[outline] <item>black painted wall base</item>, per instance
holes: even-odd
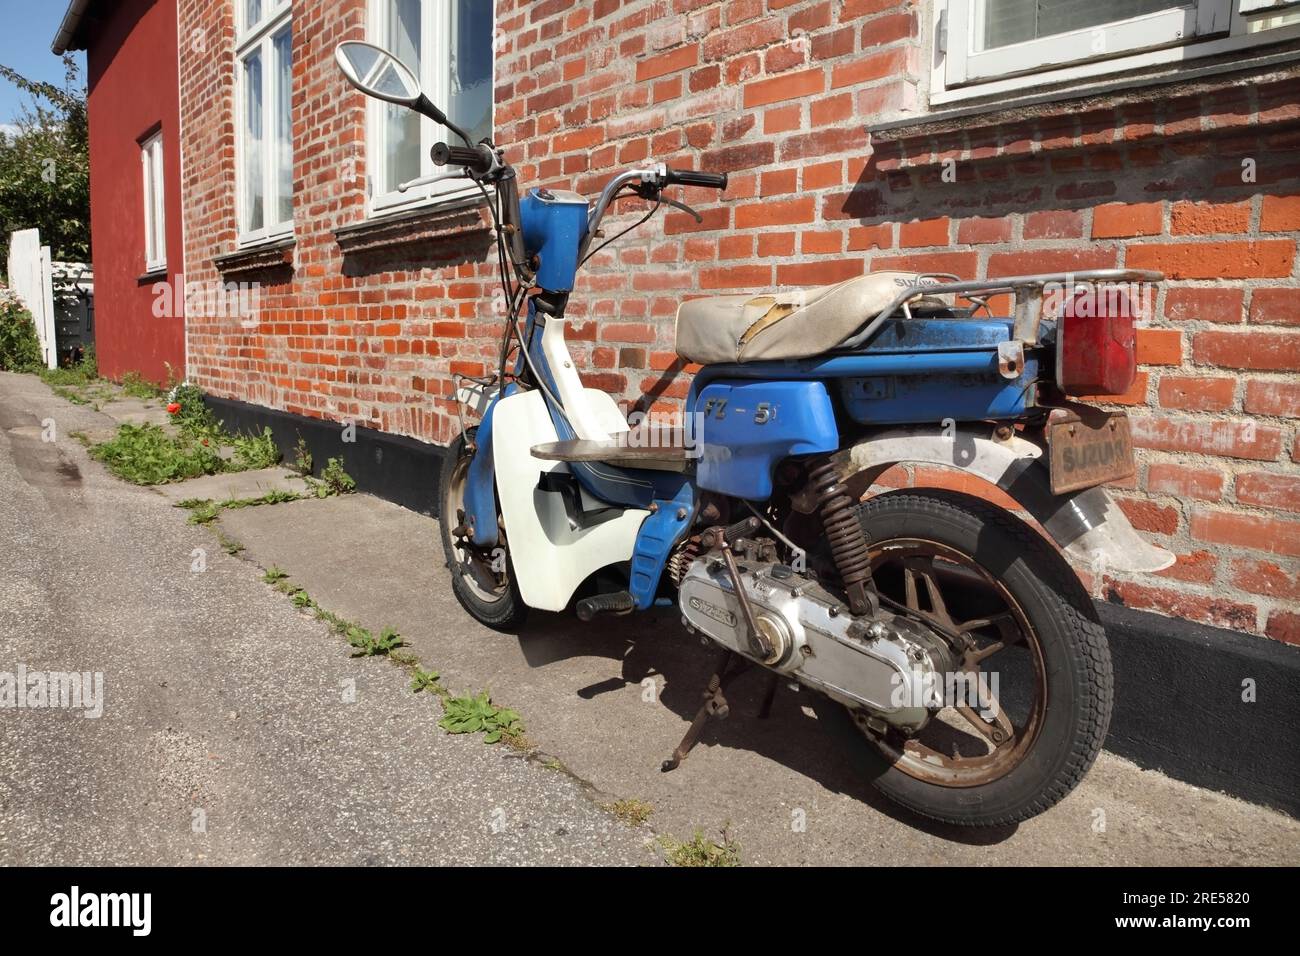
[[[313,468],[317,476],[330,457],[342,458],[345,470],[356,480],[358,490],[386,499],[414,511],[437,517],[439,478],[446,449],[410,438],[359,426],[355,427],[354,442],[344,442],[344,427],[340,423],[298,415],[230,399],[205,396],[205,402],[230,432],[260,432],[268,426],[286,461],[292,461],[299,436],[305,441],[313,459]]]
[[[1300,648],[1265,639],[1099,602],[1098,609],[1108,632],[1115,669],[1115,707],[1106,749],[1140,765],[1195,785],[1220,791],[1300,817]],[[268,426],[285,457],[291,460],[299,435],[307,442],[317,473],[330,457],[342,457],[359,490],[438,518],[438,483],[445,449],[419,441],[357,426],[354,443],[344,443],[342,425],[228,399],[206,398],[209,405],[230,431],[259,431]],[[1249,704],[1242,699],[1246,679],[1254,681],[1255,701]]]

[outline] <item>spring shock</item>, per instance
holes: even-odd
[[[867,540],[856,513],[854,501],[840,481],[835,465],[829,457],[811,469],[809,476],[818,504],[818,509],[834,560],[849,600],[850,610],[854,615],[877,614],[879,606],[873,586]]]

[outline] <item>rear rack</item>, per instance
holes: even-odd
[[[1043,288],[1051,284],[1099,284],[1122,282],[1156,283],[1164,279],[1163,273],[1150,270],[1118,269],[1100,269],[1074,272],[1050,273],[989,279],[946,282],[925,282],[919,280],[957,277],[942,273],[919,274],[918,282],[901,290],[888,305],[861,328],[837,347],[836,351],[856,349],[869,340],[901,307],[907,313],[907,303],[918,295],[951,294],[974,298],[1010,293],[1015,299],[1012,341],[1021,347],[1037,345],[1042,314]]]

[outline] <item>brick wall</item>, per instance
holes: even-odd
[[[837,281],[879,268],[934,269],[978,277],[1061,269],[1121,266],[1163,269],[1170,278],[1139,341],[1141,373],[1122,403],[1133,415],[1140,462],[1138,479],[1115,491],[1134,524],[1180,555],[1178,565],[1159,575],[1093,582],[1098,592],[1131,605],[1300,643],[1300,411],[1300,298],[1295,245],[1300,233],[1300,83],[1289,73],[1183,85],[1125,99],[1049,104],[1017,115],[926,124],[923,7],[889,0],[498,0],[496,132],[526,184],[564,185],[592,195],[615,170],[650,159],[732,173],[727,194],[686,190],[705,222],[672,211],[596,258],[571,304],[571,347],[588,381],[644,408],[681,399],[690,378],[672,351],[672,317],[682,295]],[[499,330],[488,236],[479,213],[455,212],[340,240],[334,230],[364,221],[364,104],[339,76],[330,56],[337,41],[365,38],[363,0],[295,0],[294,167],[296,241],[287,266],[240,275],[264,282],[260,325],[245,330],[229,319],[189,317],[189,376],[215,394],[446,443],[456,428],[450,376],[492,366]],[[234,249],[233,29],[227,3],[180,0],[188,278],[217,280],[213,257]],[[897,483],[950,483],[942,471],[902,469]],[[908,116],[912,126],[868,135],[866,125]]]

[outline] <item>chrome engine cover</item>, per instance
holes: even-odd
[[[874,620],[854,619],[839,599],[808,577],[779,564],[743,562],[740,575],[759,628],[774,650],[769,660],[759,660],[750,649],[743,612],[724,563],[707,557],[694,561],[681,583],[679,598],[685,624],[735,652],[824,693],[848,706],[864,708],[891,725],[918,731],[929,719],[927,690],[951,665],[937,638],[913,621],[884,612]]]

